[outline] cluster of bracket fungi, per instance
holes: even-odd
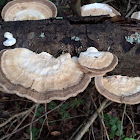
[[[84,91],[87,87],[91,80],[91,78],[95,77],[95,85],[98,91],[103,95],[109,99],[120,103],[135,104],[140,102],[140,77],[128,77],[119,75],[103,77],[106,73],[113,70],[118,63],[118,59],[117,56],[109,52],[99,52],[95,47],[90,47],[84,52],[80,53],[79,57],[71,57],[70,53],[63,54],[59,57],[55,58],[47,52],[43,52],[39,54],[37,54],[25,48],[19,48],[3,50],[0,53],[0,91],[13,94],[17,94],[18,96],[25,97],[37,103],[48,103],[53,100],[65,100],[71,97],[75,96],[79,93]]]
[[[81,52],[79,57],[73,57],[68,53],[64,54],[57,58],[55,58],[51,55],[46,52],[44,52],[37,54],[29,50],[24,48],[20,48],[10,49],[0,51],[0,91],[13,94],[17,94],[18,96],[25,97],[37,103],[48,103],[53,100],[65,100],[71,97],[75,96],[79,93],[84,91],[87,87],[93,77],[95,77],[95,84],[97,91],[107,98],[111,100],[119,103],[134,104],[140,103],[140,77],[132,77],[117,75],[103,77],[106,73],[113,70],[118,63],[118,59],[117,56],[109,52],[99,52],[95,47],[89,47],[86,52]],[[57,13],[57,9],[55,5],[51,2],[47,0],[14,0],[6,4],[6,5],[3,9],[1,14],[4,21],[29,20],[47,19],[51,17],[56,17]],[[112,17],[121,14],[112,7],[106,4],[100,3],[92,3],[94,4],[85,5],[81,7],[81,16],[87,16],[108,15]],[[10,39],[10,43],[4,42],[4,46],[10,46],[17,42],[15,41],[12,35],[12,37],[6,34],[6,38]],[[140,13],[138,12],[130,16],[133,18],[140,19]]]
[[[2,10],[1,15],[5,22],[6,21],[16,21],[21,20],[19,21],[28,20],[33,20],[46,19],[57,16],[57,7],[51,1],[45,0],[14,0],[7,3]],[[115,9],[111,6],[107,4],[103,3],[94,3],[90,4],[84,5],[81,7],[81,16],[93,16],[108,15],[112,17],[117,16],[117,15],[120,16],[122,15]],[[131,17],[132,18],[140,20],[140,12],[134,12]]]

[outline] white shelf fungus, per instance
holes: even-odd
[[[118,63],[118,58],[113,54],[109,52],[101,52],[96,49],[97,48],[91,47],[86,50],[88,51],[82,52],[81,52],[79,57],[78,60],[79,64],[85,69],[90,72],[94,75],[96,76],[97,75],[103,75],[108,72],[113,70]]]
[[[106,15],[110,15],[112,17],[118,15],[120,15],[120,13],[112,7],[107,4],[101,3],[95,3],[91,4],[83,5],[81,8],[81,16],[95,16]]]
[[[47,19],[52,17],[56,17],[57,13],[57,9],[55,5],[51,2],[47,0],[14,0],[12,1],[7,3],[4,7],[1,14],[3,19],[6,21],[15,21],[22,20],[20,21],[25,20],[32,20]]]
[[[118,75],[114,75],[112,76],[106,76],[108,77],[99,76],[95,77],[95,85],[99,93],[100,93],[107,98],[113,101],[120,103],[132,104],[136,104],[140,103],[140,77],[131,77]]]
[[[0,86],[5,92],[14,94],[14,93],[18,95],[19,96],[28,98],[37,103],[47,103],[53,100],[65,100],[76,95],[84,90],[88,85],[91,80],[91,76],[82,72],[79,67],[77,62],[77,58],[75,57],[71,58],[70,54],[67,53],[57,58],[55,58],[51,55],[45,52],[43,52],[39,54],[37,54],[27,49],[23,48],[16,48],[14,49],[10,49],[4,50],[0,52]]]
[[[140,11],[136,12],[134,12],[131,16],[131,18],[140,20]]]
[[[8,47],[9,46],[14,46],[12,45],[16,44],[16,40],[10,32],[5,32],[4,37],[8,39],[7,40],[3,42],[3,45]]]
[[[103,77],[97,75],[104,75],[105,73],[114,69],[118,62],[118,60],[116,56],[108,52],[99,52],[95,47],[89,47],[86,52],[81,52],[79,58],[73,57],[68,53],[62,55],[57,58],[55,58],[47,52],[43,52],[39,54],[37,54],[25,48],[21,48],[9,49],[0,51],[0,91],[13,94],[17,94],[18,96],[25,97],[37,103],[48,103],[53,100],[65,100],[69,98],[77,95],[78,93],[83,92],[90,82],[92,77],[95,77],[95,81],[97,89],[102,90],[106,95],[106,89],[97,88],[102,84]],[[111,97],[117,96],[118,102],[120,98],[116,94],[120,94],[119,92],[113,95],[111,93]],[[116,85],[112,83],[112,87],[115,89],[118,87],[113,85]],[[7,37],[8,36],[12,37],[12,35],[7,33]],[[124,83],[131,87],[130,83]],[[123,82],[126,82],[125,78],[123,78]],[[110,96],[105,96],[110,99]],[[140,79],[139,82],[140,84]]]

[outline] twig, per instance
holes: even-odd
[[[102,2],[104,3],[109,3],[115,1],[113,0],[108,0],[106,1]]]
[[[40,138],[43,128],[44,125],[46,120],[47,120],[46,116],[45,119],[44,119],[42,124],[40,128],[39,134],[37,138],[38,140]]]
[[[102,116],[100,119],[101,119],[102,124],[104,128],[107,139],[108,140],[110,140],[106,127],[103,119],[102,120],[103,116]],[[103,115],[103,112],[102,114]]]
[[[95,135],[93,129],[93,125],[91,128],[93,139],[93,140],[97,140],[95,138]]]
[[[76,128],[76,130],[69,139],[69,140],[73,140],[72,139],[78,131],[82,128],[83,124],[81,124],[78,128],[77,130]]]
[[[111,101],[105,105],[105,108],[109,106],[114,102]]]
[[[9,127],[7,124],[8,128],[6,132],[4,133],[7,134],[8,134],[10,130],[14,123],[20,120],[23,116],[19,116],[19,117],[13,120],[9,125]],[[5,125],[4,130],[6,127]]]
[[[110,140],[109,137],[107,130],[105,126],[103,118],[104,118],[103,111],[102,109],[101,113],[97,114],[99,115],[99,118],[104,129],[105,130],[101,130],[101,133],[103,133],[102,139],[105,140],[106,140],[106,136],[107,138],[107,140]],[[101,107],[101,100],[99,100],[99,103]],[[103,107],[105,108],[107,105],[107,104]],[[100,99],[100,98],[99,97],[99,99]],[[96,109],[97,111],[97,108]]]
[[[1,138],[0,140],[4,140],[5,139],[11,135],[12,135],[18,132],[27,127],[31,124],[37,121],[43,117],[47,114],[48,114],[53,111],[60,107],[63,103],[64,104],[65,101],[64,101],[61,103],[53,109],[45,113],[41,116],[35,120],[31,122],[26,125],[25,125],[17,130],[12,132],[12,133],[9,134]]]
[[[126,115],[130,121],[132,125],[132,129],[133,127],[132,132],[134,137],[135,131],[134,118],[134,113],[132,109],[132,106],[130,105],[131,114],[133,121],[131,119],[127,113],[128,112],[124,112],[126,113]]]
[[[135,129],[133,121],[131,119],[127,113],[125,111],[125,114],[129,120],[132,126],[132,131],[134,137],[135,131]]]
[[[137,5],[135,5],[127,14],[125,17],[126,18],[130,16],[137,7]]]
[[[129,0],[128,3],[127,7],[126,12],[128,12],[131,6],[130,4],[131,0]]]
[[[0,124],[0,128],[4,126],[8,123],[12,121],[13,119],[18,117],[21,116],[22,116],[28,113],[29,111],[30,113],[30,109],[31,110],[37,105],[33,105],[32,108],[29,109],[23,112],[21,112],[17,114],[14,115],[4,122]]]
[[[102,125],[103,125],[106,135],[107,139],[110,140],[109,137],[106,127],[104,123],[103,116],[102,118],[103,114],[103,111],[101,111],[102,113],[102,117],[99,112],[99,118],[100,120]],[[96,110],[97,110],[97,107],[95,101],[94,101],[92,96],[90,92],[90,96]],[[111,101],[107,103],[104,108],[105,108],[111,104],[113,103]]]
[[[47,113],[45,117],[48,129],[49,131],[50,129],[50,127],[48,122],[48,118]],[[47,104],[45,104],[45,112],[47,112]]]
[[[32,111],[31,109],[28,113],[28,114],[25,115],[21,121],[15,128],[13,131],[15,131],[20,127],[23,122],[29,115]],[[12,135],[8,137],[7,140],[9,140]],[[32,107],[32,109],[33,109],[33,108]]]
[[[36,104],[36,106],[34,114],[32,118],[32,120],[33,122],[36,116],[37,111],[39,106],[39,104]],[[32,136],[33,138],[32,129],[32,124],[30,124],[30,139],[32,140],[33,139]]]
[[[75,137],[74,140],[80,140],[81,139],[88,129],[92,124],[98,116],[98,115],[104,108],[108,101],[108,99],[105,99],[101,105],[94,114],[91,115],[91,118],[90,116],[86,124],[85,125],[84,124],[82,128]]]
[[[64,120],[76,119],[74,118],[86,117],[88,115],[77,115],[79,116],[75,116],[67,118]],[[57,119],[59,120],[48,121],[48,123],[52,123],[56,122],[63,121],[63,119]]]
[[[126,110],[126,103],[124,106],[124,109],[121,121],[120,133],[119,140],[121,140],[121,134],[122,130],[123,126],[122,128],[123,124],[124,117]]]

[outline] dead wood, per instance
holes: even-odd
[[[111,18],[104,16],[99,17],[91,17],[60,19],[53,19],[37,21],[26,21],[6,22],[0,21],[0,50],[8,48],[2,44],[5,39],[3,36],[6,31],[11,32],[17,40],[17,42],[12,48],[18,47],[27,48],[33,51],[38,52],[46,51],[52,54],[56,57],[63,53],[68,52],[72,55],[79,55],[80,52],[91,46],[97,47],[96,48],[101,51],[109,51],[113,53],[118,56],[119,60],[119,64],[111,74],[118,74],[132,76],[139,76],[140,74],[140,44],[136,42],[136,41],[132,44],[126,41],[126,39],[124,38],[136,33],[140,33],[140,23],[135,20],[119,18]],[[78,41],[71,37],[78,37]]]

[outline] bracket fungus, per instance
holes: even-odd
[[[95,16],[106,15],[110,15],[112,17],[119,15],[121,15],[119,12],[112,7],[107,4],[101,3],[95,3],[91,4],[83,5],[81,8],[81,16]]]
[[[2,10],[2,11],[1,15],[4,20],[6,21],[10,21],[25,20],[32,20],[47,19],[52,17],[56,17],[57,13],[57,9],[55,5],[51,2],[48,0],[14,0],[12,1],[7,3]]]
[[[89,72],[91,72],[91,74],[96,76],[99,75],[103,75],[108,72],[113,70],[118,63],[118,59],[117,56],[109,52],[101,52],[96,49],[97,48],[91,47],[86,50],[88,51],[82,52],[81,52],[79,57],[78,60],[79,64],[86,70]]]
[[[131,16],[131,18],[135,19],[140,20],[140,11],[136,12],[134,12]]]
[[[107,98],[111,100],[119,103],[132,104],[136,104],[140,103],[140,77],[131,77],[118,75],[114,75],[112,76],[106,76],[108,77],[99,76],[95,77],[95,85],[99,93],[100,93]]]
[[[57,58],[55,58],[51,55],[45,52],[43,52],[39,54],[37,54],[27,49],[23,48],[14,48],[16,49],[12,49],[2,50],[0,53],[0,86],[3,92],[3,90],[7,93],[16,94],[19,96],[28,98],[37,103],[47,103],[53,100],[65,100],[71,97],[75,96],[79,93],[85,90],[91,80],[91,76],[82,72],[78,66],[77,57],[71,57],[69,53],[64,54]]]

